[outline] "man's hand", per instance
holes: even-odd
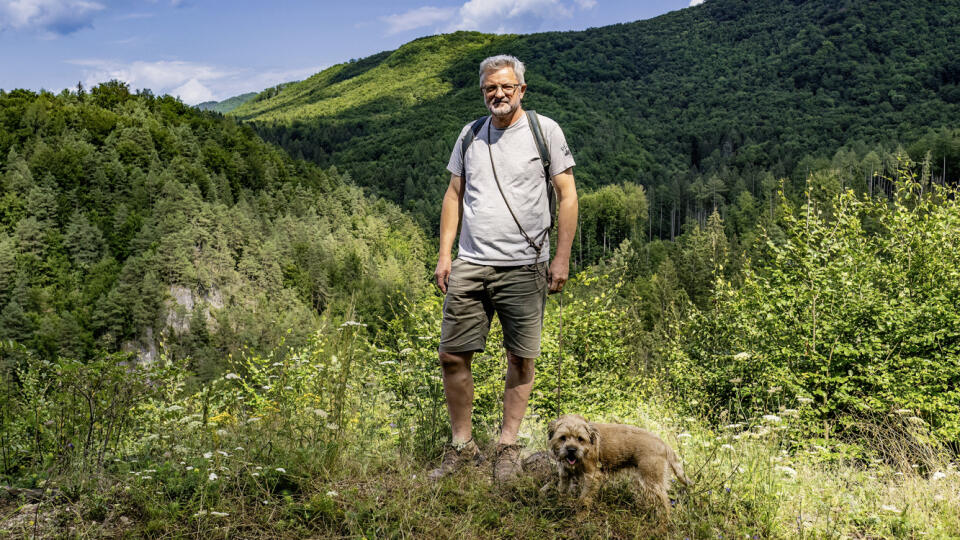
[[[569,275],[569,260],[559,257],[555,257],[551,263],[548,270],[549,285],[548,289],[549,293],[556,293],[561,291],[564,285],[568,281]]]
[[[452,262],[449,256],[439,258],[435,272],[435,282],[440,291],[445,295],[447,291],[447,285],[451,271]]]

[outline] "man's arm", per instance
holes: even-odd
[[[460,176],[452,174],[450,183],[443,198],[440,221],[439,250],[438,262],[435,272],[436,283],[441,292],[447,294],[447,284],[451,270],[451,253],[454,241],[459,227],[462,214],[462,204],[464,181]]]
[[[569,277],[569,263],[573,241],[576,230],[578,215],[578,200],[572,167],[552,177],[557,194],[558,204],[558,232],[556,252],[549,268],[549,292],[559,292]]]

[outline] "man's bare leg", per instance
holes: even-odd
[[[499,443],[510,445],[515,444],[520,425],[525,414],[529,398],[532,390],[534,377],[534,358],[522,358],[508,351],[507,356],[508,362],[504,395],[504,418]]]
[[[441,366],[446,402],[451,423],[452,437],[452,443],[455,445],[464,443],[470,440],[472,436],[472,423],[471,418],[474,393],[474,387],[471,369],[472,352],[457,353],[439,352],[439,359]]]

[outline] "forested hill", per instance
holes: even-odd
[[[60,357],[86,360],[122,350],[138,352],[142,356],[191,357],[193,372],[209,377],[224,368],[229,353],[248,348],[258,352],[301,343],[316,332],[324,316],[375,323],[391,314],[401,296],[420,294],[427,283],[409,277],[422,274],[426,243],[418,227],[393,204],[368,198],[336,172],[293,159],[233,119],[199,111],[168,96],[157,98],[148,93],[132,94],[124,84],[113,81],[81,93],[0,92],[0,340],[48,360]],[[0,352],[0,371],[19,365],[6,348]]]
[[[425,225],[435,225],[448,176],[444,167],[459,127],[485,113],[477,83],[477,65],[482,58],[495,53],[514,53],[528,65],[526,106],[558,120],[564,126],[578,162],[577,180],[584,188],[630,181],[646,185],[653,215],[666,212],[671,218],[651,223],[652,236],[668,237],[707,198],[722,206],[746,190],[759,199],[763,176],[792,176],[800,184],[815,159],[840,157],[859,166],[870,152],[902,143],[919,159],[932,148],[933,173],[955,177],[960,171],[960,149],[953,131],[928,137],[920,147],[908,148],[933,130],[957,124],[960,114],[960,1],[898,0],[710,0],[701,5],[648,20],[582,31],[500,36],[464,32],[418,39],[392,51],[332,67],[306,80],[259,97],[234,111],[238,117],[256,122],[260,132],[297,156],[349,170],[356,181],[412,210]]]

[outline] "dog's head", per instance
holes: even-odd
[[[596,462],[598,458],[599,435],[584,417],[579,415],[564,415],[548,424],[548,444],[551,452],[562,467],[569,469],[581,469],[586,462]]]

